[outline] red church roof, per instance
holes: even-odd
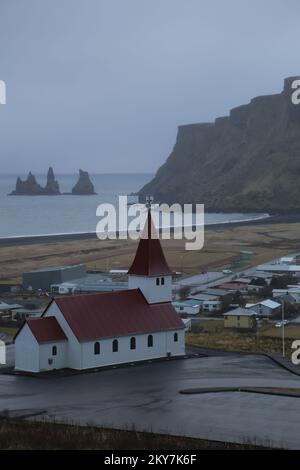
[[[27,319],[26,322],[39,344],[48,342],[68,340],[65,334],[57,321],[55,317],[45,317],[43,318]]]
[[[104,293],[68,296],[54,299],[73,332],[80,342],[104,338],[142,334],[171,330],[175,330],[184,328],[183,323],[170,302],[149,305],[142,293],[139,289],[132,290]]]
[[[153,223],[150,210],[149,209],[147,219],[137,250],[134,260],[128,272],[129,275],[153,276],[170,275],[171,271],[168,265],[163,252],[157,232]]]

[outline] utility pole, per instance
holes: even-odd
[[[284,314],[284,298],[282,298],[282,355],[284,359],[285,357],[285,326],[284,319],[285,321]]]

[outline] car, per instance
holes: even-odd
[[[277,322],[275,325],[276,328],[281,328],[283,325],[283,323],[281,322]]]
[[[234,274],[232,273],[234,272],[229,269],[225,269],[221,272],[224,274]]]

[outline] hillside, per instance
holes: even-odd
[[[285,79],[283,92],[279,94],[255,97],[249,104],[232,109],[229,116],[217,118],[214,123],[203,123],[179,126],[176,143],[172,152],[164,165],[160,168],[152,181],[140,190],[139,194],[142,199],[148,194],[154,195],[157,201],[171,203],[204,203],[206,211],[289,211],[300,210],[300,105],[293,105],[291,99],[291,83],[297,76]]]

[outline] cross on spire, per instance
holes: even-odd
[[[151,206],[154,200],[154,197],[150,195],[147,195],[146,197],[146,201],[145,205],[147,209],[151,209]]]

